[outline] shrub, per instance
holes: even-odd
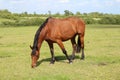
[[[38,18],[27,19],[29,18],[25,19],[22,19],[14,21],[5,21],[1,23],[5,26],[37,26],[43,23],[44,19]]]

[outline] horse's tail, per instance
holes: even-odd
[[[80,53],[81,49],[81,45],[80,36],[79,34],[78,37],[77,46],[76,53]]]

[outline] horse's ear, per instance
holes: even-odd
[[[30,44],[30,48],[33,49],[33,48]]]

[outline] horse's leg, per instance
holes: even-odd
[[[76,47],[75,35],[71,40],[72,45],[73,49],[72,56],[71,54],[71,58],[73,61],[75,57]]]
[[[67,52],[64,47],[64,46],[61,40],[57,40],[57,44],[59,45],[66,57],[69,61],[69,63],[72,63],[72,60],[68,57]]]
[[[51,59],[50,64],[54,64],[55,60],[54,54],[54,50],[53,43],[48,42],[49,47],[50,49],[51,55]]]
[[[84,51],[84,35],[82,34],[80,35],[81,47],[82,50],[81,59],[83,59],[85,58]]]

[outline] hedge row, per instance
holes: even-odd
[[[2,25],[5,26],[37,26],[43,23],[44,21],[44,19],[38,18],[33,18],[29,19],[28,18],[24,19],[21,19],[13,21],[8,20],[10,21],[6,21],[2,22]]]

